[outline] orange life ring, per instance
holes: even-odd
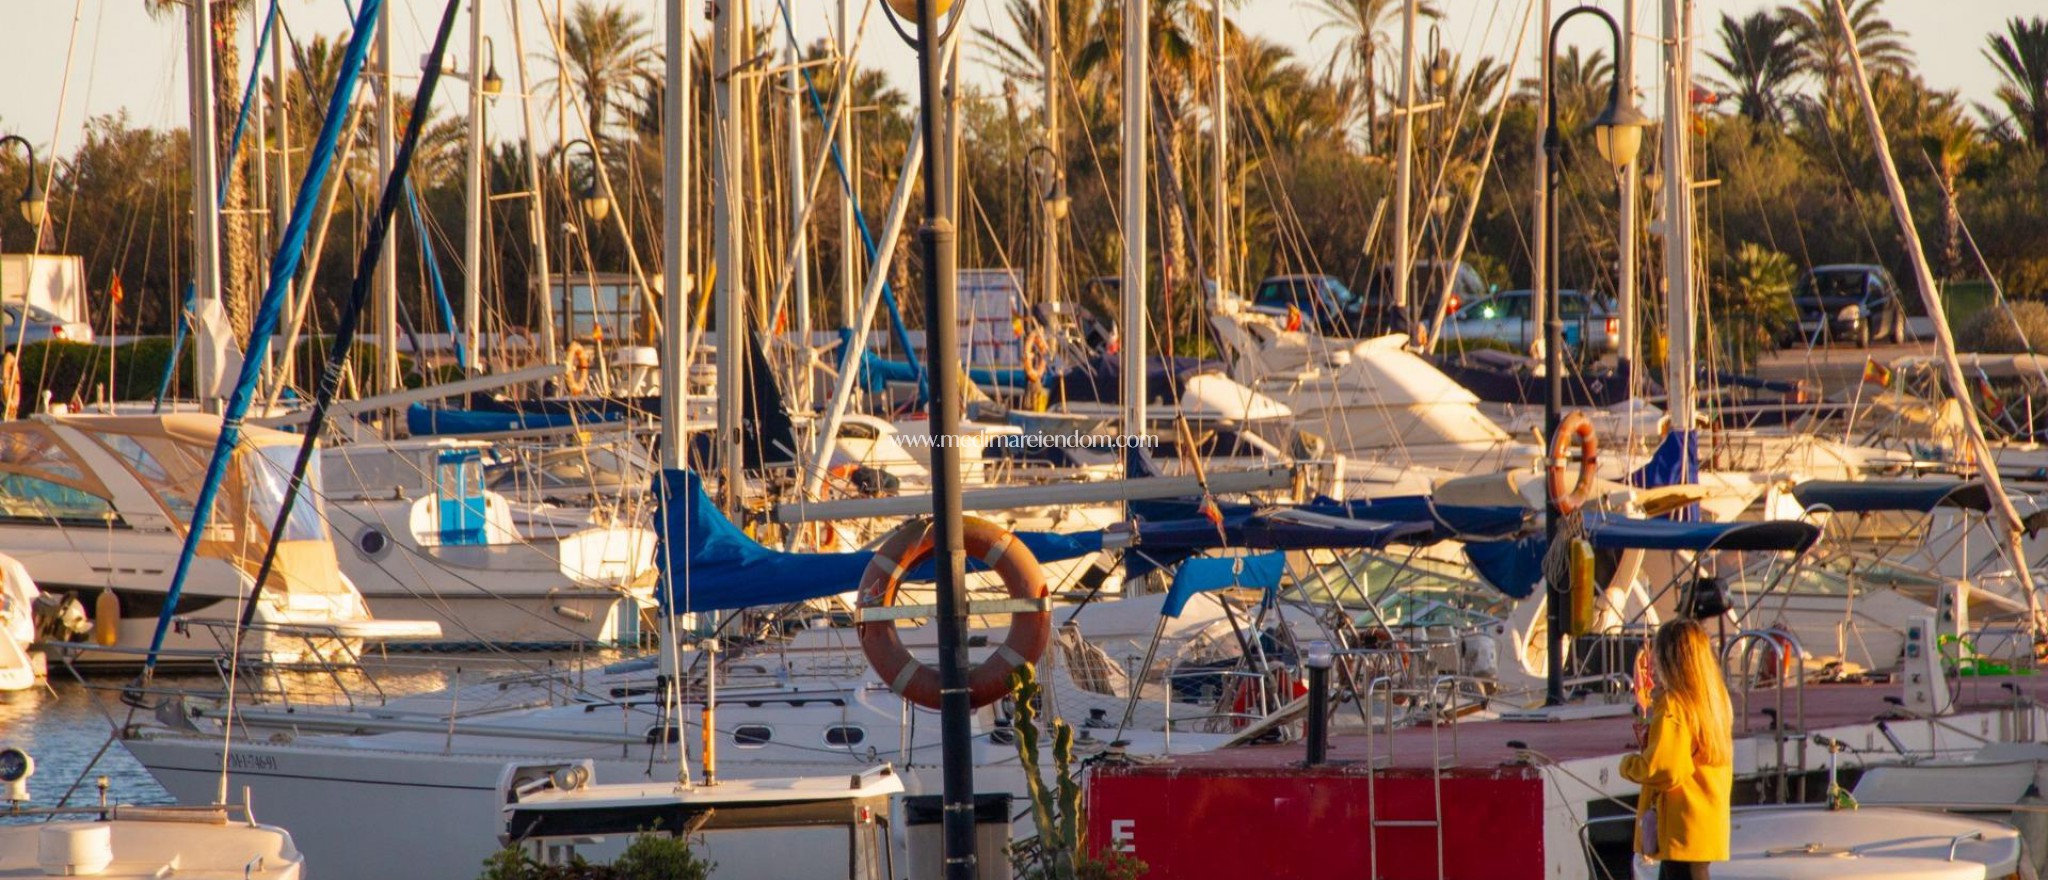
[[[1583,412],[1575,411],[1564,416],[1549,443],[1549,460],[1545,466],[1549,492],[1556,498],[1559,512],[1567,514],[1575,512],[1589,501],[1596,485],[1598,443],[1592,422]],[[1577,482],[1567,491],[1564,481],[1565,467],[1568,462],[1568,445],[1575,437],[1581,457]]]
[[[593,357],[590,349],[573,340],[564,351],[567,368],[565,379],[566,390],[572,395],[581,395],[587,392],[589,385],[589,378],[593,363]]]
[[[977,708],[995,703],[1011,692],[1009,677],[1016,668],[1039,659],[1050,640],[1050,610],[1013,612],[1007,637],[993,653],[968,671],[969,702]],[[918,661],[903,645],[893,619],[861,622],[857,627],[864,654],[880,678],[907,701],[931,709],[940,708],[941,692],[938,668]],[[997,572],[1012,599],[1041,600],[1047,595],[1044,576],[1036,559],[1017,537],[991,521],[964,516],[962,536],[967,554]],[[903,575],[934,554],[934,532],[929,520],[914,520],[897,529],[877,550],[861,580],[857,605],[863,609],[893,606]]]
[[[1043,333],[1034,328],[1025,337],[1021,345],[1022,367],[1027,377],[1035,383],[1042,378],[1050,367],[1051,348]]]

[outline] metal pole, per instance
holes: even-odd
[[[698,8],[688,0],[667,0],[664,28],[667,85],[663,95],[662,227],[664,256],[662,311],[663,323],[660,392],[667,411],[661,425],[660,458],[663,469],[685,468],[685,435],[688,354],[685,343],[689,336],[687,309],[692,285],[689,270],[689,154],[690,120],[688,112],[691,43],[688,24],[689,9]]]
[[[967,678],[968,661],[962,505],[958,449],[942,441],[931,452],[934,489],[934,543],[937,550],[937,616],[941,697],[944,873],[947,880],[972,880],[976,875],[972,717]],[[919,232],[923,261],[927,321],[926,365],[932,388],[930,411],[933,436],[950,440],[959,434],[961,372],[958,368],[957,241],[952,213],[953,127],[946,118],[951,105],[945,89],[945,48],[941,44],[940,0],[918,0],[920,94],[925,123],[923,133],[925,222]]]
[[[839,278],[840,320],[856,334],[866,334],[866,324],[856,322],[858,279],[860,268],[859,235],[855,212],[855,198],[843,195],[840,199]],[[853,130],[855,117],[850,101],[842,97],[839,101],[844,116],[837,126],[836,136],[839,156],[849,170],[849,179],[854,182],[854,192],[858,193],[859,174],[854,163],[856,156]],[[850,83],[853,72],[853,61],[849,55],[853,34],[851,0],[840,0],[837,24],[837,49],[840,55],[838,83]]]
[[[282,241],[289,222],[293,187],[291,171],[291,120],[282,27],[272,29],[272,78],[270,86],[273,114],[276,120],[275,132],[276,150],[272,215],[275,241]],[[296,384],[291,345],[285,345],[280,355],[274,390]],[[297,315],[297,300],[305,295],[303,284],[287,283],[286,314]],[[272,253],[266,244],[263,254]]]
[[[1543,358],[1546,321],[1550,309],[1547,234],[1549,183],[1540,176],[1531,202],[1535,221],[1531,225],[1533,234],[1530,251],[1532,298],[1531,327],[1535,329],[1529,341],[1529,352],[1532,357]],[[1551,99],[1551,83],[1554,60],[1548,52],[1549,37],[1552,21],[1552,0],[1542,0],[1540,13],[1541,41],[1546,50],[1539,60],[1538,86],[1540,103],[1547,106]],[[1535,143],[1535,160],[1540,167],[1549,160],[1543,131],[1539,131]]]
[[[398,352],[397,266],[390,237],[386,236],[379,244],[374,281],[375,314],[379,337],[379,365],[374,386],[386,393],[398,391],[402,388]],[[395,122],[395,60],[393,54],[390,17],[391,3],[380,7],[376,51],[378,78],[377,172],[379,184],[390,179],[396,157]]]
[[[1418,9],[1418,0],[1404,0],[1402,16],[1402,55],[1396,92],[1399,104],[1397,134],[1396,183],[1394,202],[1392,302],[1405,314],[1411,306],[1409,283],[1412,266],[1411,239],[1411,214],[1414,150],[1413,75]]]
[[[258,87],[263,91],[256,96],[250,111],[255,135],[251,150],[252,169],[251,188],[255,195],[246,201],[252,213],[260,209],[269,189],[269,173],[266,146],[269,128],[269,117],[263,96],[270,91],[262,85],[259,74]],[[270,225],[259,221],[252,222],[256,237],[255,249],[259,259],[266,259],[273,253]],[[266,351],[261,385],[274,387],[278,377],[278,354],[273,348]],[[251,33],[260,35],[265,17],[264,4],[252,2],[249,6]],[[282,87],[282,79],[271,86]]]
[[[1662,154],[1664,190],[1664,252],[1667,312],[1665,379],[1668,413],[1672,431],[1691,431],[1695,422],[1695,387],[1693,343],[1696,336],[1693,283],[1693,227],[1688,129],[1691,44],[1687,27],[1691,17],[1690,0],[1664,0],[1664,93],[1665,97]]]
[[[792,263],[790,269],[793,274],[794,324],[798,339],[808,344],[811,328],[810,279],[806,216],[809,198],[808,179],[805,170],[802,109],[800,103],[801,80],[797,68],[799,57],[795,45],[791,44],[784,49],[789,69],[785,75],[785,105],[788,128],[788,168],[791,197],[789,209],[791,213]],[[805,395],[799,404],[808,410],[808,383],[798,383],[798,394]]]
[[[1146,384],[1147,224],[1146,195],[1149,82],[1148,3],[1138,0],[1123,0],[1123,15],[1125,31],[1123,90],[1121,204],[1124,236],[1120,288],[1121,389],[1124,414],[1124,434],[1131,439],[1147,434],[1147,388]],[[1136,449],[1126,448],[1126,455],[1138,455]]]
[[[1212,181],[1213,273],[1218,295],[1233,288],[1234,279],[1231,273],[1231,243],[1233,239],[1228,198],[1229,183],[1228,162],[1229,105],[1227,91],[1227,63],[1225,0],[1214,0],[1212,7],[1213,27],[1215,34],[1215,61],[1212,145],[1214,172]]]
[[[1060,97],[1060,58],[1058,0],[1044,0],[1044,18],[1042,52],[1045,143],[1050,155],[1051,172],[1047,182],[1057,189],[1064,175],[1065,163],[1061,130]],[[1057,301],[1060,275],[1059,254],[1060,232],[1064,219],[1047,200],[1048,193],[1042,192],[1038,194],[1042,224],[1040,301],[1049,303]]]
[[[480,342],[482,270],[483,263],[484,143],[483,44],[482,0],[472,0],[470,12],[469,57],[469,123],[465,139],[464,282],[460,328],[453,328],[467,361],[469,374],[481,373]]]
[[[716,144],[712,152],[713,167],[714,305],[718,336],[717,382],[718,386],[717,434],[718,462],[723,471],[724,496],[729,508],[738,501],[743,475],[741,429],[745,376],[743,299],[744,225],[742,206],[745,143],[739,117],[743,101],[742,78],[735,73],[746,58],[742,45],[747,19],[744,0],[726,0],[715,5],[713,82]]]
[[[529,191],[527,195],[529,243],[533,256],[534,276],[531,291],[538,301],[539,357],[543,363],[556,363],[558,350],[554,315],[553,292],[546,229],[546,215],[537,120],[534,110],[532,81],[529,77],[519,10],[521,4],[515,1],[509,4],[519,82]]]
[[[1637,371],[1631,368],[1636,359],[1636,348],[1639,343],[1638,317],[1637,244],[1640,165],[1632,161],[1621,172],[1621,198],[1618,211],[1619,223],[1617,278],[1618,322],[1618,366],[1628,377],[1632,390],[1637,384]],[[1634,44],[1637,0],[1624,0],[1622,25],[1624,35],[1617,61],[1624,93],[1632,93],[1635,87]]]
[[[221,293],[219,231],[217,131],[213,91],[210,2],[195,2],[190,5],[188,43],[190,99],[190,129],[192,136],[193,259],[195,289],[194,316],[204,314],[207,306],[217,307]],[[226,365],[218,357],[214,346],[203,341],[195,345],[195,392],[206,412],[218,412]],[[207,324],[194,321],[195,339]]]

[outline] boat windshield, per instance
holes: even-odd
[[[290,473],[296,462],[299,447],[295,445],[275,445],[257,449],[255,455],[248,457],[249,466],[248,495],[251,513],[265,530],[275,523],[286,496]],[[321,485],[320,453],[316,450],[309,464],[305,479],[300,485],[291,515],[278,539],[283,541],[324,540],[328,538],[324,513],[315,488]]]

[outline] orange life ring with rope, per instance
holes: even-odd
[[[1035,557],[1015,535],[992,522],[974,517],[963,517],[962,534],[967,554],[997,572],[1012,599],[1036,601],[1038,610],[1012,612],[1008,634],[994,652],[968,671],[969,704],[977,708],[995,703],[1011,693],[1010,676],[1014,670],[1041,657],[1050,640],[1050,609],[1042,604],[1047,594],[1044,575]],[[906,700],[929,709],[940,708],[941,692],[938,668],[919,661],[904,647],[893,619],[863,620],[857,627],[864,654],[880,679]],[[929,520],[914,520],[897,529],[875,553],[860,582],[857,607],[864,609],[892,607],[904,575],[934,553],[934,531]]]
[[[1576,512],[1589,501],[1597,483],[1598,443],[1591,420],[1583,412],[1573,411],[1562,419],[1554,436],[1550,438],[1546,477],[1551,496],[1556,498],[1559,511],[1565,514]],[[1577,482],[1567,491],[1565,484],[1565,468],[1568,463],[1569,445],[1575,438],[1581,457]]]
[[[570,342],[565,351],[565,359],[568,370],[565,375],[565,384],[569,393],[579,395],[586,393],[589,383],[589,377],[593,364],[593,356],[591,350],[580,342]]]
[[[1039,382],[1050,367],[1051,346],[1041,331],[1034,328],[1024,338],[1021,344],[1022,366],[1026,376],[1034,383]]]

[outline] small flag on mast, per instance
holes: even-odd
[[[1862,375],[1862,382],[1870,384],[1876,384],[1889,387],[1893,378],[1893,371],[1873,358],[1867,358]]]

